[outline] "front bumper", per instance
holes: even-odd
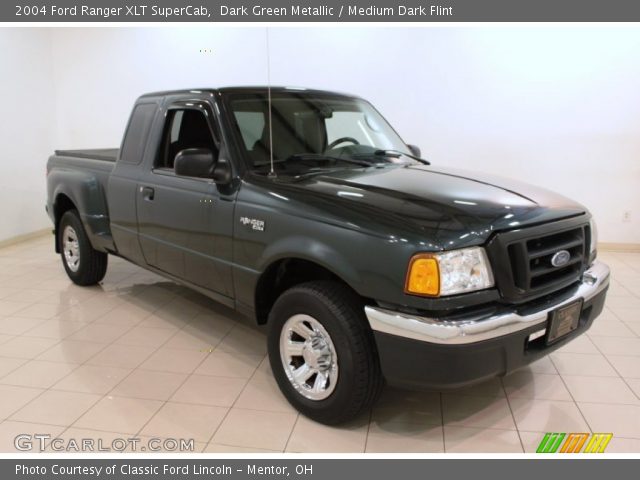
[[[491,316],[469,318],[452,321],[443,321],[436,318],[420,317],[371,306],[365,307],[365,312],[374,333],[383,372],[388,383],[396,386],[437,388],[466,386],[491,377],[505,374],[544,356],[587,330],[593,321],[602,311],[610,274],[609,267],[601,262],[595,262],[584,274],[580,284],[571,290],[542,302],[516,307],[511,311]],[[542,331],[547,329],[551,312],[582,298],[584,301],[577,329],[548,346]]]

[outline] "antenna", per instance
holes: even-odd
[[[266,35],[267,63],[267,83],[268,105],[268,116],[269,138],[270,169],[269,176],[274,178],[276,175],[274,168],[273,148],[272,121],[272,112],[271,89],[270,62],[269,28],[268,27],[265,29]]]

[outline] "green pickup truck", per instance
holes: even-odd
[[[295,88],[237,87],[150,93],[137,99],[120,149],[58,151],[47,161],[48,211],[55,227],[55,247],[72,282],[93,286],[104,278],[109,255],[116,255],[207,295],[268,327],[267,343],[271,367],[284,396],[302,413],[325,424],[344,422],[373,405],[385,383],[406,388],[440,388],[460,387],[505,374],[544,356],[587,330],[602,310],[609,281],[609,267],[596,260],[596,229],[588,209],[554,192],[501,178],[431,166],[416,146],[407,145],[370,103],[350,95]]]

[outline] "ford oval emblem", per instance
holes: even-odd
[[[555,267],[561,267],[565,265],[570,261],[571,255],[569,251],[565,250],[560,250],[553,255],[551,259],[551,264]]]

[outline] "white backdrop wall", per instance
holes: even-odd
[[[266,61],[265,32],[264,28],[206,28],[136,28],[128,29],[94,28],[68,29],[53,29],[53,53],[58,119],[56,137],[60,147],[108,147],[119,146],[133,103],[140,94],[153,91],[194,87],[219,86],[229,84],[265,83]],[[200,53],[211,48],[213,53]]]
[[[358,28],[271,28],[270,33],[271,83],[333,89],[358,94],[372,101],[409,143],[416,143],[435,164],[485,171],[525,180],[557,190],[588,205],[599,222],[602,242],[640,243],[640,56],[640,28],[572,27]],[[108,147],[118,145],[133,101],[140,93],[156,90],[208,86],[266,84],[266,33],[264,28],[58,28],[50,31],[32,30],[33,42],[45,42],[52,50],[51,78],[47,87],[55,89],[51,137],[56,148]],[[46,154],[39,158],[38,168],[43,169]],[[45,182],[38,175],[34,182]],[[622,221],[626,212],[630,221]]]
[[[51,35],[48,29],[14,29],[0,28],[0,103],[2,110],[0,125],[0,142],[2,153],[0,164],[0,241],[47,227],[47,218],[44,210],[45,200],[45,164],[53,144],[54,104],[54,91],[52,82]]]
[[[386,29],[337,29],[273,30],[272,69],[274,82],[324,87],[354,92],[371,100],[397,129],[406,141],[420,145],[424,156],[439,164],[459,168],[481,170],[524,180],[556,190],[585,204],[593,213],[600,228],[600,241],[640,244],[640,32],[640,28],[575,27],[493,27]],[[626,212],[630,221],[622,221]]]

